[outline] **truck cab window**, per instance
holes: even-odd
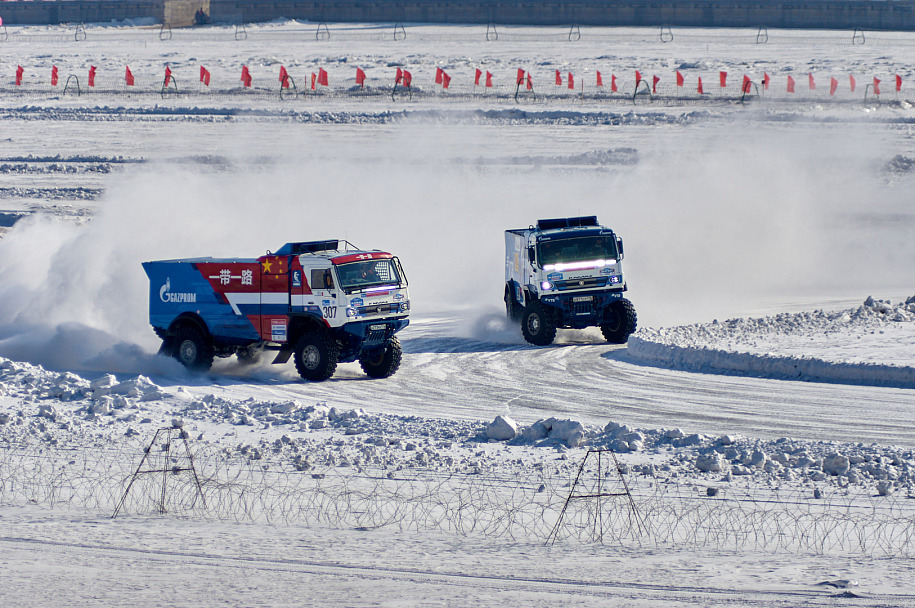
[[[311,272],[311,285],[313,289],[334,289],[334,284],[332,274],[330,269],[313,269]]]

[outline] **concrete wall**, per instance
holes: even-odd
[[[84,1],[80,0],[65,1],[59,0],[34,0],[30,1],[8,1],[0,2],[0,12],[4,25],[79,23],[108,22],[114,20],[145,18],[151,17],[161,22],[163,16],[163,0],[133,1],[116,2],[109,0]]]
[[[195,25],[195,20],[197,11],[202,10],[208,15],[210,14],[210,0],[165,0],[163,18],[172,27],[189,27]]]
[[[515,0],[323,0],[300,1],[211,0],[212,18],[216,20],[253,22],[267,20],[281,16],[320,22],[467,23],[510,25],[655,26],[813,28],[832,29],[915,30],[915,0],[813,0],[801,2],[786,0]]]
[[[658,26],[807,28],[861,30],[915,30],[915,0],[602,0],[223,0],[209,0],[212,22],[251,23],[283,17],[321,22],[444,23],[470,23],[506,25]],[[150,17],[160,21],[164,20],[165,0],[114,1],[110,0],[35,0],[0,2],[0,13],[6,25],[93,22]]]

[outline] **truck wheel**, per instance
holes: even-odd
[[[376,378],[384,378],[392,376],[400,366],[402,358],[402,349],[397,337],[392,337],[383,350],[378,354],[371,357],[360,357],[359,362],[363,370],[369,377]]]
[[[214,349],[210,340],[197,327],[186,325],[178,329],[177,333],[171,342],[173,356],[188,369],[198,371],[206,371],[212,366],[214,355]]]
[[[630,335],[636,331],[637,325],[637,317],[635,309],[631,302],[626,299],[621,299],[610,304],[605,314],[605,322],[599,326],[606,340],[611,343],[622,344],[626,343]]]
[[[305,333],[297,342],[294,350],[295,356],[295,365],[298,372],[303,379],[314,381],[322,381],[328,379],[334,374],[339,359],[339,350],[335,340],[324,332]]]
[[[522,320],[522,332],[526,341],[532,344],[542,346],[548,345],[552,343],[556,334],[556,326],[540,305],[535,303],[532,303],[525,308]]]

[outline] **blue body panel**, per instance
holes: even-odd
[[[195,266],[197,262],[216,262],[221,261],[211,258],[191,259],[148,262],[142,264],[150,280],[149,317],[152,326],[166,331],[174,320],[182,314],[193,314],[203,319],[209,331],[223,342],[243,344],[259,340],[260,336],[245,314],[237,314],[224,296],[213,289],[210,283]],[[234,260],[230,261],[254,262],[254,260]]]

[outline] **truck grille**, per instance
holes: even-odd
[[[363,316],[384,315],[396,313],[400,311],[400,307],[399,303],[391,303],[387,304],[371,305],[356,308],[359,316]]]
[[[580,289],[597,288],[607,286],[609,278],[605,276],[600,277],[590,277],[578,279],[563,280],[557,281],[554,284],[557,290],[562,291],[574,289]]]
[[[574,315],[591,315],[593,312],[593,301],[588,301],[586,302],[575,302],[571,303],[571,308],[570,312]]]
[[[388,331],[388,327],[386,326],[379,329],[373,329],[371,328],[367,331],[365,341],[368,342],[383,342],[387,337]]]

